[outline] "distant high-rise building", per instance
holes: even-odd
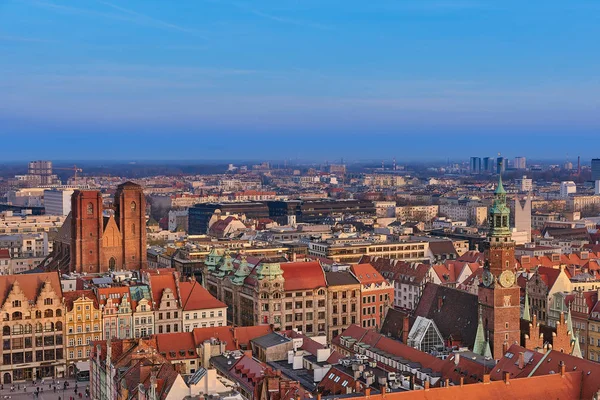
[[[600,158],[595,158],[597,159],[592,159],[591,163],[592,171],[592,180],[595,181],[600,180]]]
[[[496,160],[496,173],[499,174],[505,172],[506,167],[506,163],[504,157],[498,157]]]
[[[575,194],[576,192],[576,184],[572,181],[563,181],[565,182],[561,182],[560,189],[560,196],[563,198],[568,198],[570,194]]]
[[[473,174],[477,174],[481,173],[481,158],[479,157],[471,157],[470,160],[470,172]]]
[[[569,171],[573,169],[573,164],[571,162],[567,161],[563,166],[563,169]]]
[[[29,162],[28,167],[28,175],[36,175],[40,177],[40,184],[45,185],[51,184],[53,180],[52,173],[52,161],[47,161],[40,160],[34,161]]]
[[[492,171],[493,169],[493,159],[489,157],[484,157],[483,160],[483,166],[482,164],[483,171],[488,172]]]
[[[595,183],[595,190],[594,194],[596,195],[600,195],[600,180],[596,180]]]
[[[526,158],[524,157],[515,157],[514,162],[514,168],[517,169],[526,169]]]

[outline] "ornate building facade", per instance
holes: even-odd
[[[506,193],[503,187],[501,176],[499,180],[494,199],[489,215],[489,223],[490,229],[486,252],[486,261],[482,275],[482,282],[478,291],[479,306],[484,330],[494,359],[501,359],[505,349],[520,342],[520,289],[516,282],[514,270],[514,253],[515,245],[511,238],[509,223],[509,209],[506,203]]]
[[[67,372],[68,376],[74,376],[77,363],[89,360],[92,341],[102,340],[102,316],[96,296],[92,290],[78,290],[64,293],[65,321],[66,330],[65,339],[65,345],[67,368]]]
[[[58,272],[18,275],[6,275],[0,276],[0,300],[2,320],[2,339],[0,373],[3,384],[48,377],[57,377],[64,376],[64,320],[62,300],[62,292]]]

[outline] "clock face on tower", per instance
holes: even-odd
[[[482,276],[483,283],[486,287],[490,287],[492,284],[494,279],[492,274],[488,269],[484,269]]]
[[[513,272],[508,270],[504,270],[500,276],[499,280],[501,285],[506,288],[511,287],[514,285],[515,281],[515,276]]]

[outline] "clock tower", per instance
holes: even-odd
[[[498,360],[504,355],[504,346],[508,347],[515,343],[519,344],[520,338],[520,289],[516,283],[515,270],[514,244],[512,240],[509,224],[509,217],[510,211],[506,203],[506,192],[503,187],[501,175],[497,185],[492,206],[489,213],[489,233],[485,251],[485,264],[482,276],[482,282],[478,290],[478,299],[481,312],[482,324],[492,351],[493,358]]]

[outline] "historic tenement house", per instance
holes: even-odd
[[[152,308],[154,312],[154,320],[155,324],[154,333],[161,333],[182,332],[182,314],[181,295],[179,287],[179,273],[173,269],[165,268],[166,269],[148,270],[143,270],[142,277],[144,283],[149,284],[152,297]]]
[[[0,373],[4,385],[27,380],[64,376],[65,361],[63,351],[64,341],[63,330],[64,320],[62,298],[62,291],[58,273],[45,273],[18,275],[6,275],[0,276],[0,300],[2,320],[2,343]]]
[[[64,301],[66,322],[65,345],[67,364],[67,370],[68,376],[74,376],[76,367],[78,362],[88,362],[91,348],[90,343],[102,339],[102,316],[96,296],[92,290],[77,290],[64,293]]]
[[[296,329],[309,336],[327,334],[327,286],[323,270],[319,262],[272,262],[258,259],[241,254],[234,257],[228,252],[220,256],[213,248],[206,260],[205,285],[211,294],[226,304],[228,321],[232,324],[246,326],[264,324],[271,324],[276,328],[287,330]]]

